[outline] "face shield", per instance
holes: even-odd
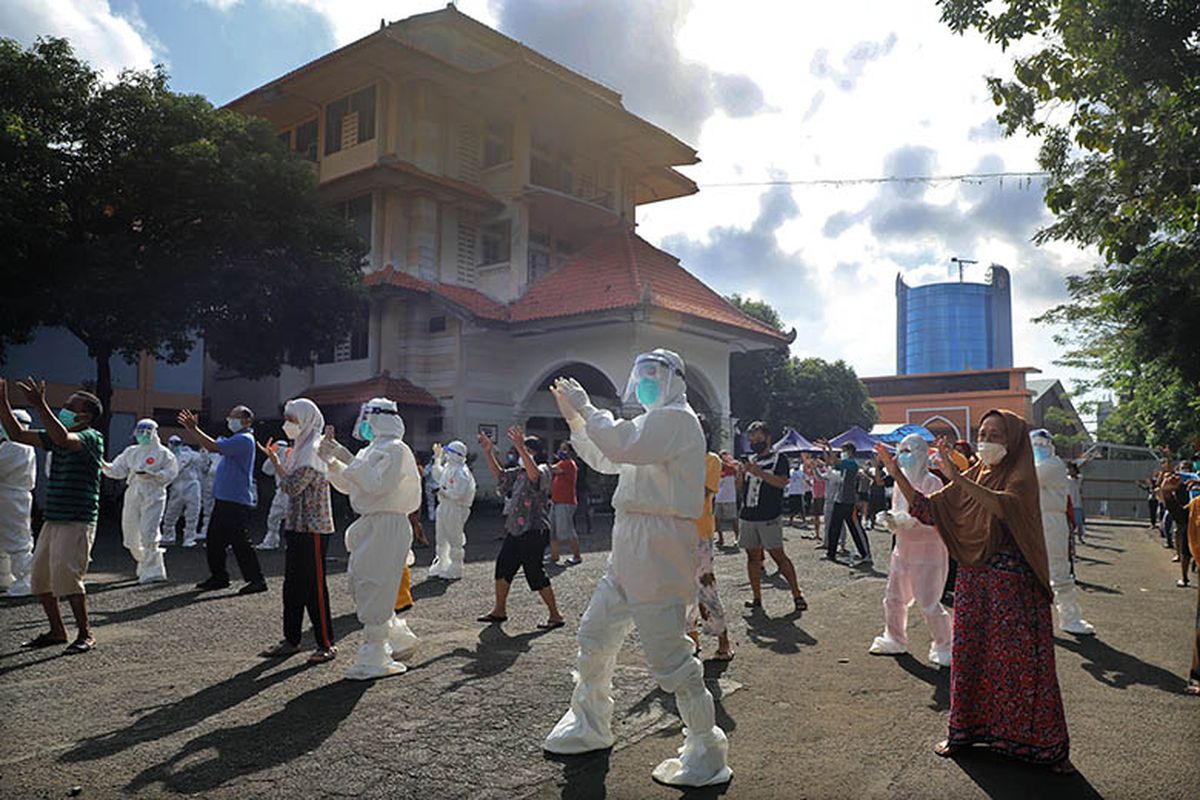
[[[444,446],[443,450],[447,463],[453,466],[460,466],[466,463],[466,459],[468,453],[466,445],[462,441],[455,440]]]
[[[377,439],[403,439],[405,427],[395,402],[384,398],[374,398],[362,405],[352,433],[355,439],[369,443]]]
[[[142,445],[149,444],[156,440],[158,427],[157,423],[151,419],[141,419],[136,425],[134,431],[134,438],[137,443]]]
[[[922,476],[927,471],[929,460],[929,447],[925,439],[918,434],[911,434],[903,438],[897,447],[897,462],[901,469],[909,476]]]
[[[675,353],[661,349],[655,350],[638,356],[634,363],[624,396],[626,402],[635,401],[647,409],[662,407],[685,399],[684,369],[682,359]]]
[[[1055,455],[1055,451],[1052,436],[1048,430],[1044,429],[1037,429],[1030,432],[1030,438],[1034,457],[1035,465],[1040,464]]]

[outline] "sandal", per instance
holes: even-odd
[[[722,651],[718,650],[711,658],[710,660],[722,662],[729,662],[734,658],[735,654],[733,651]]]
[[[1192,682],[1187,685],[1183,691],[1184,695],[1195,696],[1200,696],[1200,683]]]
[[[94,649],[96,645],[96,640],[92,636],[82,639],[77,639],[65,648],[64,654],[69,655],[80,654],[88,652]]]
[[[492,623],[499,623],[507,621],[507,616],[498,616],[490,613],[476,618],[477,622]]]
[[[300,652],[301,650],[300,645],[295,645],[285,640],[276,645],[260,652],[259,656],[263,658],[285,658]]]
[[[335,645],[328,648],[319,648],[309,656],[306,663],[313,664],[319,664],[326,663],[335,659],[337,654],[337,649]]]
[[[565,620],[560,619],[556,621],[552,620],[537,625],[537,628],[541,630],[553,630],[565,626]]]
[[[796,611],[802,612],[808,609],[808,604],[803,595],[798,595],[793,598]]]
[[[934,754],[943,758],[949,758],[958,753],[961,747],[953,745],[948,740],[944,740],[934,745],[933,750]]]
[[[60,639],[55,637],[48,633],[42,633],[32,639],[25,642],[21,643],[20,647],[24,649],[39,649],[54,646],[63,645],[67,643],[67,639],[64,637]]]
[[[743,606],[748,609],[762,609],[762,600],[757,600],[745,601]]]
[[[408,604],[394,609],[394,613],[399,614],[406,612],[414,607],[413,602]]]

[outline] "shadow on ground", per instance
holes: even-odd
[[[1183,678],[1171,672],[1111,646],[1097,636],[1082,636],[1078,637],[1055,637],[1056,645],[1077,654],[1085,660],[1082,669],[1098,681],[1113,688],[1124,689],[1132,685],[1143,685],[1174,693],[1182,692],[1186,684]]]
[[[1082,773],[1077,772],[1071,775],[1057,775],[1050,772],[1048,768],[1025,764],[988,751],[982,748],[974,748],[954,757],[953,762],[992,800],[1029,800],[1071,798],[1075,800],[1099,800],[1103,797],[1090,783]]]

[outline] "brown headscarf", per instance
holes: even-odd
[[[964,473],[966,477],[992,492],[1000,501],[1001,508],[998,516],[970,497],[959,485],[952,483],[929,497],[937,529],[953,558],[967,566],[981,565],[996,552],[1006,529],[1037,578],[1048,598],[1052,597],[1039,500],[1039,488],[1027,423],[1021,416],[1006,410],[991,410],[984,416],[998,416],[1005,431],[1006,457],[991,468],[979,462]]]

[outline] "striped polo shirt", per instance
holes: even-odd
[[[95,429],[88,428],[76,433],[83,446],[78,452],[55,446],[47,433],[40,432],[42,444],[52,455],[44,509],[44,520],[60,522],[84,522],[93,523],[97,521],[100,491],[101,463],[104,447],[103,435]]]

